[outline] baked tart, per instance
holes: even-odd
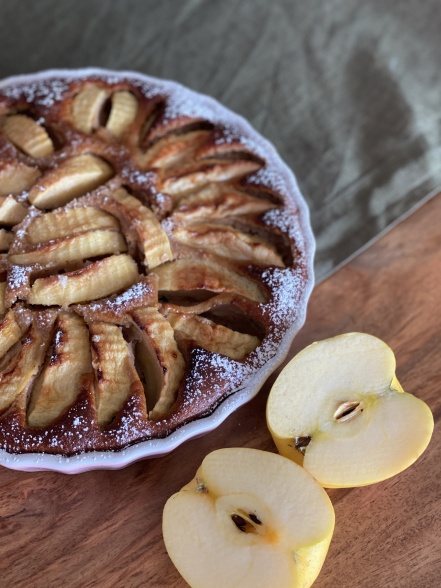
[[[58,463],[71,456],[94,456],[93,468],[102,466],[96,455],[129,455],[122,465],[133,459],[130,448],[137,446],[136,458],[164,452],[184,439],[216,425],[239,403],[251,399],[270,372],[282,361],[297,330],[301,327],[312,282],[313,245],[306,208],[294,179],[273,148],[241,119],[214,101],[175,84],[135,74],[86,70],[49,72],[5,80],[0,87],[0,442],[3,463],[13,466],[25,454],[28,460],[42,454],[58,456]]]

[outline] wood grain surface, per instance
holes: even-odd
[[[431,445],[414,466],[389,481],[363,488],[328,491],[336,509],[336,529],[326,562],[315,586],[319,588],[434,588],[440,585],[441,567],[441,361],[440,357],[441,315],[439,309],[441,276],[441,195],[438,195],[315,289],[311,301],[306,325],[295,341],[289,357],[313,341],[349,331],[364,331],[383,338],[396,352],[399,379],[404,388],[427,401],[435,415],[436,425]],[[0,588],[102,587],[129,588],[146,587],[183,588],[185,584],[168,559],[161,537],[161,514],[166,499],[192,478],[199,464],[208,452],[221,447],[245,446],[274,451],[274,446],[265,425],[265,403],[274,375],[255,399],[232,415],[213,433],[185,444],[168,456],[138,463],[118,472],[99,471],[73,476],[51,473],[24,473],[0,469]]]

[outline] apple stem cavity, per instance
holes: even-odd
[[[196,476],[196,481],[197,485],[196,490],[197,493],[208,494],[208,489],[205,483],[202,481],[197,477]]]
[[[309,436],[298,436],[294,438],[294,442],[295,442],[294,448],[298,451],[303,455],[305,455],[305,453],[306,449],[311,441],[311,437]]]
[[[349,402],[343,402],[337,409],[334,414],[334,418],[336,421],[343,422],[347,421],[359,415],[363,411],[364,407],[362,402],[355,401]]]

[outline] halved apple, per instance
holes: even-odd
[[[346,487],[361,486],[384,480],[406,469],[421,455],[429,443],[434,425],[432,413],[423,401],[403,391],[395,375],[396,362],[393,352],[383,341],[371,335],[360,333],[349,333],[312,344],[299,353],[280,373],[269,395],[267,406],[267,424],[279,452],[302,465],[325,487]]]
[[[167,501],[163,514],[163,536],[167,551],[177,569],[192,588],[296,588],[309,588],[319,573],[327,552],[334,529],[334,511],[327,494],[305,470],[276,454],[248,448],[229,448],[215,451],[206,456],[192,481]]]

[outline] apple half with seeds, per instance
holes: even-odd
[[[384,480],[404,470],[417,460],[429,444],[434,425],[433,416],[428,406],[420,399],[403,391],[395,375],[395,356],[391,349],[380,339],[364,333],[348,333],[310,345],[293,358],[282,371],[273,386],[267,402],[267,424],[280,454],[302,465],[324,487],[350,487],[366,485]]]
[[[331,502],[323,488],[302,468],[280,455],[249,448],[229,448],[215,451],[206,456],[192,481],[167,501],[163,514],[163,537],[168,554],[179,572],[192,588],[308,588],[315,581],[325,559],[334,529],[334,512]]]

